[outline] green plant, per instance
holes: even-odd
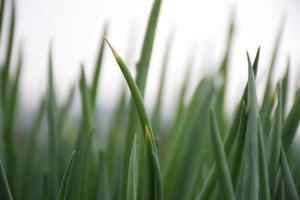
[[[289,85],[289,61],[287,65],[287,71],[274,89],[271,80],[279,46],[281,32],[279,32],[270,64],[266,87],[261,106],[257,100],[255,80],[259,64],[260,48],[258,48],[253,64],[247,52],[248,70],[248,81],[230,120],[224,110],[228,84],[228,61],[230,57],[231,45],[234,34],[234,20],[230,21],[225,51],[218,71],[213,75],[200,80],[191,98],[186,101],[186,91],[189,86],[190,66],[187,70],[181,89],[174,117],[170,124],[163,124],[161,120],[162,99],[164,95],[164,84],[173,36],[172,32],[166,46],[157,96],[152,116],[148,114],[144,104],[144,97],[149,66],[161,4],[161,0],[155,0],[150,15],[139,61],[137,65],[137,76],[133,77],[121,57],[105,37],[101,38],[91,83],[86,77],[83,64],[78,82],[81,100],[81,112],[78,117],[71,115],[70,111],[77,85],[71,88],[67,99],[61,104],[57,102],[53,72],[53,61],[51,44],[49,49],[48,72],[48,84],[45,96],[41,99],[40,104],[32,121],[32,126],[27,130],[20,128],[16,115],[18,103],[22,99],[18,97],[22,65],[22,49],[20,48],[16,71],[12,72],[12,53],[14,44],[15,6],[13,1],[10,11],[5,9],[6,0],[0,0],[0,39],[2,43],[4,34],[8,34],[3,50],[5,57],[1,63],[0,90],[0,132],[1,136],[0,155],[0,200],[17,199],[125,199],[129,200],[142,199],[156,200],[167,199],[252,199],[299,199],[300,185],[300,149],[293,142],[300,121],[300,87],[295,95],[291,108],[287,110],[287,97]],[[121,94],[107,132],[97,126],[98,122],[95,116],[96,99],[101,72],[103,56],[106,46],[106,40],[131,92],[131,101],[127,103],[125,89]],[[6,10],[10,12],[8,33],[2,30]],[[216,84],[216,77],[221,77],[221,85]],[[107,33],[108,25],[104,25],[103,34]],[[71,123],[79,117],[78,123]],[[193,59],[191,54],[189,66]],[[18,128],[23,134],[17,133]],[[98,139],[105,145],[100,145]]]

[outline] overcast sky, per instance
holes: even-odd
[[[261,59],[258,80],[259,85],[266,71],[265,67],[269,62],[272,47],[282,19],[285,15],[285,23],[281,48],[276,68],[275,80],[283,72],[287,56],[291,56],[291,64],[294,78],[297,71],[300,76],[300,0],[238,0],[234,1],[226,0],[211,0],[207,1],[195,0],[163,0],[150,69],[146,97],[147,104],[151,106],[157,87],[161,60],[166,40],[171,29],[175,31],[174,43],[172,48],[170,65],[168,71],[165,109],[171,108],[173,104],[173,98],[181,82],[187,59],[192,48],[196,47],[196,56],[191,91],[198,79],[206,73],[215,71],[219,63],[224,47],[226,32],[231,10],[235,8],[236,31],[230,68],[230,85],[228,101],[235,103],[235,97],[239,95],[247,77],[246,50],[254,57],[257,46],[261,46]],[[78,77],[80,61],[85,64],[88,76],[91,77],[92,67],[95,61],[96,52],[101,35],[103,24],[107,20],[110,26],[108,36],[120,55],[126,58],[127,63],[132,69],[138,58],[148,17],[153,1],[147,0],[17,0],[17,41],[23,40],[25,63],[21,85],[23,100],[35,108],[39,96],[43,94],[45,90],[47,63],[47,51],[50,39],[53,43],[56,84],[60,99],[65,97],[67,89]],[[100,91],[99,102],[109,107],[113,106],[117,99],[120,85],[124,84],[121,74],[110,52],[107,48],[105,58]],[[128,55],[128,48],[132,51],[132,55]]]

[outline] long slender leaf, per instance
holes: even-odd
[[[49,145],[48,149],[49,161],[49,174],[48,178],[49,184],[49,198],[52,199],[57,198],[58,187],[58,136],[57,127],[58,129],[57,118],[57,109],[55,93],[54,85],[53,68],[52,52],[52,48],[51,45],[49,49],[48,72],[48,79],[47,102],[47,115],[48,125]]]
[[[135,81],[142,97],[144,96],[145,89],[146,85],[148,70],[152,53],[153,43],[154,45],[155,34],[157,26],[160,10],[162,0],[155,0],[153,4],[151,12],[149,17],[142,48],[139,60],[136,67],[137,69],[137,73]],[[127,131],[125,139],[125,146],[123,160],[123,165],[121,182],[121,191],[122,199],[126,199],[127,179],[128,169],[129,163],[130,153],[133,140],[133,133],[140,131],[137,128],[137,116],[135,104],[132,98],[130,102],[129,113],[129,118]],[[140,143],[139,157],[144,158],[143,142]],[[143,177],[138,178],[143,180]]]
[[[267,200],[269,200],[271,199],[270,195],[270,191],[269,187],[270,183],[269,182],[268,165],[266,151],[265,142],[264,140],[262,127],[259,119],[259,164],[260,182],[261,194],[260,198]]]
[[[298,200],[299,200],[299,198],[295,184],[292,176],[291,173],[286,157],[283,146],[281,146],[280,157],[280,163],[282,171],[282,173],[286,187],[285,187],[287,192],[287,196],[289,199]]]
[[[66,190],[68,190],[68,185],[70,180],[69,175],[70,177],[70,171],[71,171],[74,158],[75,154],[75,151],[73,151],[71,155],[66,169],[62,179],[59,191],[59,195],[58,199],[61,200],[67,199],[66,198]]]
[[[275,186],[275,182],[279,164],[280,154],[281,141],[282,129],[282,115],[283,117],[282,110],[282,94],[281,83],[279,83],[278,86],[278,100],[277,107],[275,113],[274,119],[272,124],[273,124],[270,135],[268,154],[268,159],[269,157],[268,164],[269,178],[270,188],[271,194],[274,194]]]
[[[243,101],[247,102],[248,90],[247,91],[248,86],[248,82],[247,85],[245,89],[244,90],[242,98],[238,107],[237,111],[230,129],[229,130],[225,138],[224,143],[224,147],[226,154],[228,154],[233,146],[232,143],[236,135],[236,131],[239,127],[239,124],[241,116],[243,104]],[[210,171],[209,175],[201,191],[198,195],[198,199],[209,199],[211,195],[215,185],[216,181],[216,170],[215,166],[213,166]],[[253,66],[254,75],[256,75],[258,66],[260,52],[260,48],[258,48]],[[251,63],[250,59],[247,61]],[[235,184],[235,177],[234,179],[233,178]]]
[[[134,140],[132,148],[131,156],[130,160],[128,176],[127,193],[127,199],[129,199],[136,200],[138,195],[137,190],[138,178],[137,180],[138,176],[137,170],[138,172],[137,159],[137,133],[134,137]]]
[[[282,142],[286,152],[289,148],[292,142],[297,130],[299,124],[300,118],[300,92],[298,92],[293,105],[284,123],[283,129]]]
[[[10,191],[8,183],[6,177],[2,162],[0,159],[0,198],[4,200],[11,200],[13,199]]]
[[[132,96],[133,99],[135,103],[140,121],[142,127],[145,127],[145,138],[147,142],[151,147],[151,152],[149,148],[148,151],[150,159],[151,157],[152,163],[152,178],[150,174],[150,179],[155,178],[154,187],[150,185],[150,190],[155,192],[155,199],[161,199],[160,194],[159,196],[159,191],[162,191],[162,184],[159,185],[159,183],[160,175],[158,178],[157,174],[160,174],[160,169],[158,173],[154,164],[155,164],[152,152],[157,156],[157,151],[156,146],[154,142],[155,141],[153,133],[146,109],[145,108],[143,100],[137,85],[134,80],[127,68],[125,64],[121,58],[113,48],[110,43],[106,40],[112,51],[117,62],[130,89]],[[149,194],[150,195],[154,195],[150,192]]]
[[[248,63],[248,94],[247,107],[248,113],[246,133],[245,150],[244,152],[245,160],[243,175],[242,190],[242,199],[246,199],[257,200],[259,197],[259,173],[258,166],[259,168],[258,162],[259,158],[258,151],[258,132],[259,134],[258,125],[258,120],[257,101],[255,83],[255,79],[253,69],[251,65],[250,59],[247,53]]]
[[[102,66],[102,62],[104,54],[105,49],[104,46],[105,42],[103,37],[101,37],[100,45],[99,47],[98,54],[94,69],[92,84],[91,89],[91,99],[93,107],[95,106],[97,91],[100,74]],[[107,34],[108,26],[107,22],[104,26],[103,33],[103,35],[105,35]]]
[[[161,115],[161,111],[163,94],[165,85],[165,81],[166,73],[168,65],[170,54],[171,49],[172,47],[173,37],[172,32],[171,32],[168,38],[168,40],[165,49],[162,66],[161,68],[161,72],[159,84],[159,87],[153,113],[152,118],[154,132],[158,135],[160,131],[159,126],[160,128]],[[156,135],[156,138],[160,136]]]
[[[216,161],[216,165],[218,169],[217,171],[218,171],[219,178],[221,185],[224,199],[233,200],[235,199],[233,186],[227,159],[225,151],[223,145],[221,141],[219,130],[214,112],[215,111],[211,111],[210,118],[213,145],[215,154]]]

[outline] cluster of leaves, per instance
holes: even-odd
[[[8,34],[6,42],[4,60],[1,64],[0,99],[1,160],[0,165],[0,200],[19,199],[126,199],[130,200],[141,199],[231,199],[299,199],[300,185],[300,169],[299,150],[292,145],[300,121],[300,87],[294,96],[291,109],[287,110],[287,101],[289,77],[289,65],[284,76],[278,83],[276,88],[272,87],[272,75],[278,49],[280,37],[279,33],[271,60],[262,105],[258,106],[255,79],[258,69],[260,49],[252,62],[248,53],[248,81],[231,120],[224,116],[224,100],[228,83],[228,65],[234,28],[233,22],[230,23],[225,53],[218,72],[213,77],[206,77],[200,80],[191,98],[186,102],[186,93],[191,70],[187,70],[177,103],[177,109],[171,125],[162,124],[161,116],[162,100],[164,92],[164,83],[172,41],[171,37],[167,43],[155,107],[150,118],[143,103],[148,71],[160,8],[161,0],[155,0],[150,15],[135,79],[131,74],[122,59],[104,37],[101,41],[91,83],[87,82],[84,69],[82,65],[79,83],[82,110],[79,123],[74,123],[74,117],[69,114],[76,86],[71,89],[67,99],[63,104],[58,105],[55,92],[51,48],[49,49],[48,80],[46,95],[41,101],[29,130],[20,129],[15,118],[17,108],[19,83],[22,66],[22,54],[20,50],[16,70],[12,73],[12,52],[14,43],[15,5],[11,5]],[[108,44],[127,83],[131,93],[131,100],[127,104],[125,91],[121,94],[107,133],[96,127],[95,110],[99,79],[101,70],[103,54],[105,50],[105,39]],[[6,1],[1,0],[0,11],[0,42],[3,37],[2,25]],[[217,78],[222,80],[222,84],[215,84]],[[104,146],[97,143],[99,136]],[[105,25],[104,34],[108,31]]]

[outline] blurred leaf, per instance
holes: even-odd
[[[168,199],[168,196],[174,182],[174,178],[176,177],[180,164],[180,160],[184,154],[184,150],[188,144],[188,140],[190,136],[190,133],[193,127],[196,122],[199,112],[203,107],[208,107],[211,102],[213,89],[212,84],[212,79],[206,78],[201,81],[198,85],[187,108],[184,112],[177,129],[170,138],[170,140],[167,152],[164,156],[163,170],[164,174],[165,198]]]
[[[248,63],[248,88],[247,111],[247,123],[245,144],[244,155],[245,157],[244,162],[244,167],[242,183],[242,195],[241,199],[246,199],[257,200],[259,197],[259,168],[258,170],[259,165],[258,160],[259,160],[258,149],[258,135],[259,137],[258,122],[257,99],[256,95],[255,80],[253,69],[251,65],[250,59],[247,53]]]
[[[69,182],[70,180],[69,175],[70,177],[70,173],[72,166],[75,154],[75,151],[73,151],[71,155],[66,169],[62,179],[59,191],[59,198],[57,199],[62,200],[66,199],[66,192],[68,189]]]
[[[171,32],[168,38],[168,40],[165,49],[163,60],[162,64],[160,77],[159,86],[158,92],[156,96],[157,97],[155,102],[154,109],[152,117],[153,127],[156,138],[159,137],[160,128],[161,114],[162,100],[164,92],[165,82],[166,76],[166,72],[169,62],[170,52],[172,47],[173,39],[173,32]]]
[[[269,186],[270,186],[269,179],[268,168],[268,164],[266,152],[266,148],[262,130],[262,128],[260,120],[259,121],[259,165],[260,181],[260,185],[261,191],[260,198],[265,200],[269,200],[271,199],[270,195],[270,191]]]
[[[13,48],[14,41],[15,27],[15,23],[16,19],[15,14],[16,13],[15,8],[15,4],[13,0],[12,2],[11,9],[10,13],[9,26],[8,36],[5,51],[5,58],[3,66],[1,73],[1,88],[2,86],[1,90],[2,94],[1,95],[4,109],[7,104],[8,99],[7,99],[9,83],[9,73],[11,65],[11,60]]]
[[[287,192],[287,196],[289,199],[298,200],[300,200],[299,199],[296,187],[291,173],[290,170],[286,157],[283,146],[281,146],[280,157],[280,166],[281,164],[282,174],[284,179],[285,187]]]
[[[234,200],[235,198],[234,193],[231,176],[230,177],[230,172],[227,160],[225,151],[223,145],[221,141],[219,130],[214,112],[215,111],[211,111],[210,118],[210,122],[211,126],[212,138],[215,155],[216,164],[220,182],[223,194],[223,199]]]
[[[300,115],[300,92],[297,92],[297,95],[294,101],[294,103],[291,109],[288,114],[284,123],[283,129],[282,142],[286,152],[287,151],[288,151],[295,135],[296,135],[296,132],[299,125]],[[299,88],[298,91],[300,91]]]
[[[247,91],[248,86],[248,82],[245,88],[241,99],[232,123],[230,128],[227,134],[226,135],[224,142],[224,148],[227,155],[231,150],[233,146],[232,143],[236,137],[236,130],[244,131],[242,127],[243,127],[241,119],[243,115],[242,114],[244,105],[243,101],[247,102],[248,90]],[[210,171],[209,175],[207,178],[203,187],[198,195],[198,199],[209,199],[216,183],[216,170],[215,166],[213,166]],[[254,75],[256,75],[258,66],[260,52],[260,48],[258,48],[253,66]],[[238,149],[239,151],[235,153],[233,160],[239,160],[240,154],[241,153],[240,149]],[[236,175],[232,174],[234,186],[236,183],[237,179]],[[239,144],[244,146],[243,137],[243,133],[239,138],[242,143]],[[239,163],[237,163],[233,165],[233,169],[236,169]],[[251,64],[251,62],[248,58],[248,62],[250,62]]]
[[[5,4],[6,0],[1,0],[0,3],[0,43],[1,41],[2,36],[3,24],[4,12]]]
[[[8,183],[6,177],[5,171],[3,167],[3,165],[1,159],[0,160],[0,198],[4,200],[11,200],[13,199],[10,191]]]
[[[263,100],[262,104],[260,108],[260,114],[262,122],[264,134],[269,132],[270,120],[270,116],[272,109],[273,102],[272,95],[272,90],[273,92],[272,85],[272,77],[278,53],[279,47],[281,40],[282,33],[283,31],[284,21],[283,19],[280,25],[279,30],[276,37],[271,59],[269,66],[269,70],[268,72],[266,85],[263,96]]]
[[[137,170],[138,172],[137,159],[137,134],[135,134],[131,154],[129,166],[128,176],[127,193],[127,199],[137,200],[137,193],[138,175]]]
[[[53,199],[57,198],[58,187],[58,164],[59,160],[58,153],[58,121],[57,116],[58,118],[55,92],[54,85],[53,68],[52,51],[52,47],[51,44],[49,48],[48,73],[48,79],[47,102],[47,112],[49,143],[48,151],[49,157],[49,174],[48,178],[49,186],[49,199]]]
[[[92,106],[95,107],[97,91],[100,74],[102,66],[102,62],[105,48],[104,47],[105,42],[103,37],[101,37],[101,40],[98,52],[98,54],[94,69],[93,76],[92,84],[91,89],[91,96]],[[106,22],[103,29],[103,35],[107,35],[108,25]]]
[[[274,117],[272,124],[271,133],[269,134],[268,155],[269,160],[268,161],[268,166],[269,178],[270,188],[271,194],[274,194],[275,188],[275,182],[279,164],[280,154],[281,141],[282,129],[282,115],[283,117],[282,108],[282,95],[281,82],[280,84],[279,82],[277,91],[278,95],[277,105]]]

